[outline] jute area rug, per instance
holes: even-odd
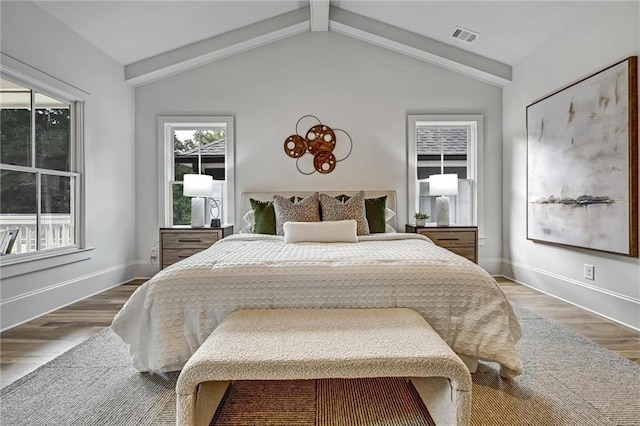
[[[232,384],[222,405],[211,423],[216,426],[267,425],[324,426],[339,425],[350,425],[431,426],[435,425],[428,412],[414,388],[402,378],[348,379],[276,381],[245,381]]]
[[[518,347],[525,366],[525,373],[513,380],[501,379],[495,364],[482,363],[473,378],[472,425],[640,425],[640,366],[569,330],[521,308],[515,307],[525,333]],[[131,368],[127,349],[120,339],[107,329],[0,391],[0,425],[175,425],[175,384],[177,372],[164,376],[140,374]],[[237,382],[232,388],[214,420],[216,425],[345,425],[382,426],[428,425],[430,420],[413,389],[405,385],[402,379],[339,380],[267,382]]]

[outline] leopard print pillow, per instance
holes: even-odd
[[[319,197],[323,221],[336,221],[353,219],[357,221],[357,235],[366,235],[370,234],[368,222],[366,217],[365,200],[365,195],[364,191],[360,191],[351,197],[343,202],[335,198],[325,194],[320,194]]]
[[[283,224],[286,222],[316,222],[320,221],[319,205],[318,200],[318,193],[315,193],[295,203],[284,197],[278,195],[274,196],[273,207],[274,205],[276,220],[276,235],[284,236]]]

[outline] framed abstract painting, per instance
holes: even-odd
[[[638,257],[638,107],[637,56],[633,56],[555,92],[527,106],[527,238],[534,241],[578,247],[634,257]]]

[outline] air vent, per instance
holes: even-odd
[[[480,35],[480,34],[457,26],[451,35],[451,37],[462,41],[467,43],[471,43],[477,39]]]

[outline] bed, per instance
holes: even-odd
[[[246,233],[229,236],[201,252],[162,270],[145,284],[139,287],[114,319],[112,329],[129,347],[133,365],[138,371],[178,371],[225,317],[239,309],[288,308],[366,308],[407,307],[420,313],[453,350],[465,359],[476,359],[499,363],[502,377],[514,377],[522,372],[522,365],[516,350],[516,343],[521,337],[520,326],[510,304],[493,278],[477,265],[434,244],[427,238],[419,234],[385,233],[359,236],[356,243],[305,243],[285,244],[283,236]],[[270,194],[243,194],[243,199],[250,196],[267,198]]]

